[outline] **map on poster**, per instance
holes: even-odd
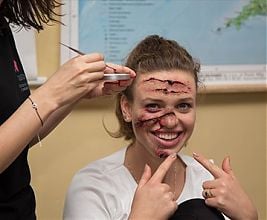
[[[267,26],[266,21],[267,11],[254,11],[254,15],[244,17],[243,15],[250,6],[251,0],[207,0],[203,1],[189,0],[69,0],[64,2],[64,20],[65,26],[62,26],[61,35],[61,41],[86,53],[97,52],[105,54],[106,61],[122,64],[130,51],[139,41],[148,35],[155,34],[171,39],[175,40],[187,49],[195,58],[199,59],[202,65],[201,77],[201,81],[208,85],[235,84],[266,84],[266,65],[267,61],[266,56],[266,40],[267,42],[266,31]],[[65,48],[61,48],[62,63],[75,54]]]

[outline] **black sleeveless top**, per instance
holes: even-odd
[[[219,211],[215,208],[207,206],[204,199],[196,198],[188,200],[187,200],[178,205],[178,207],[174,214],[167,220],[225,220],[225,219],[221,212]]]
[[[11,31],[5,19],[0,14],[0,125],[6,121],[27,98],[30,94],[30,92],[23,68],[19,59]],[[15,220],[21,219],[22,220],[27,220],[36,219],[35,214],[35,199],[33,191],[30,185],[30,172],[27,159],[28,151],[28,145],[11,165],[4,171],[0,175],[0,219]],[[1,142],[2,137],[0,137]]]

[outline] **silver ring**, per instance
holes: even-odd
[[[210,198],[214,197],[214,196],[211,191],[211,189],[205,189],[203,192],[203,197],[206,198]]]

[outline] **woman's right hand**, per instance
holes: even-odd
[[[177,208],[177,205],[174,196],[173,192],[171,190],[170,186],[162,182],[167,172],[173,163],[176,159],[176,155],[169,155],[165,160],[158,168],[155,173],[151,177],[151,171],[150,167],[146,164],[144,171],[137,188],[135,193],[134,198],[132,203],[131,212],[128,219],[131,220],[146,220],[150,219],[159,220],[166,220],[174,213]]]

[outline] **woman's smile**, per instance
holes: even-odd
[[[183,132],[164,132],[159,131],[155,132],[152,132],[153,136],[154,134],[155,142],[159,143],[156,145],[159,146],[164,149],[174,148],[175,147],[179,144],[183,137]]]

